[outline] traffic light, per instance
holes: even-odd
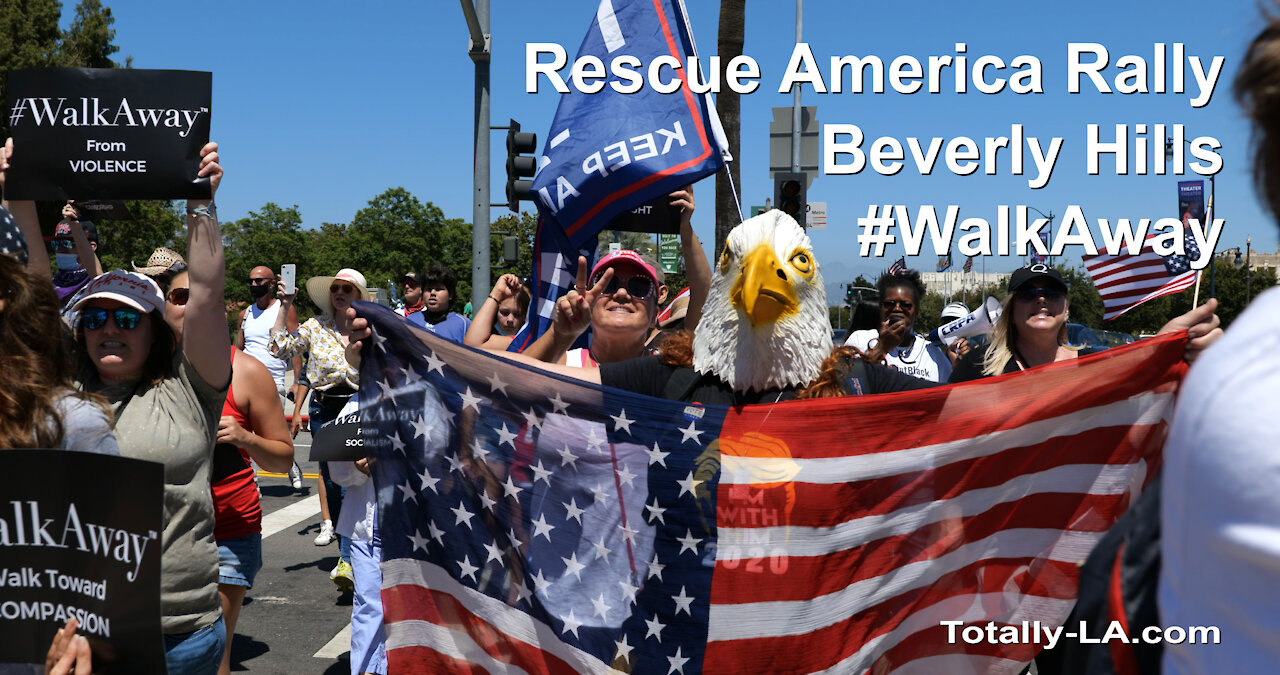
[[[846,285],[846,304],[852,308],[856,303],[855,296],[855,290],[854,285],[851,283]]]
[[[518,213],[520,200],[532,201],[532,181],[523,179],[536,175],[536,158],[522,154],[536,152],[537,138],[535,133],[520,132],[521,125],[514,120],[510,120],[506,141],[507,153],[506,171],[507,177],[506,187],[507,207],[514,213]]]
[[[807,202],[806,195],[808,183],[808,176],[804,173],[779,173],[775,175],[774,200],[775,207],[794,218],[803,227],[807,227]]]
[[[513,236],[504,236],[503,243],[502,264],[507,265],[514,265],[518,263],[519,259],[519,241],[517,237]]]

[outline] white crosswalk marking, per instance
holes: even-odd
[[[313,495],[298,502],[264,515],[262,519],[262,538],[264,539],[278,532],[314,516],[320,512],[319,495]]]
[[[316,658],[335,659],[350,650],[351,632],[351,625],[347,624],[325,645],[312,656]]]

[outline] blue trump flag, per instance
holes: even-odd
[[[572,89],[562,96],[532,184],[541,219],[535,250],[535,274],[540,281],[529,322],[512,343],[513,351],[525,347],[549,327],[554,301],[571,287],[580,253],[593,262],[597,234],[618,215],[716,172],[724,165],[724,136],[708,94],[695,94],[689,87],[685,64],[697,57],[683,5],[677,0],[602,0],[576,57],[594,56],[607,65],[620,56],[634,57],[640,64],[634,71],[642,75],[659,56],[673,59],[680,67],[661,67],[658,79],[675,87],[671,93],[660,93],[647,82],[634,93],[619,93],[629,82],[612,76],[598,93],[588,94]]]
[[[658,68],[659,79],[678,87],[671,93],[659,93],[648,82],[635,93],[620,93],[613,85],[624,87],[628,81],[612,77],[597,94],[585,94],[572,88],[561,98],[533,184],[536,202],[544,213],[559,224],[571,247],[579,247],[598,233],[615,216],[717,171],[723,164],[715,114],[707,96],[691,92],[684,64],[696,54],[682,5],[670,0],[602,0],[576,57],[594,56],[607,65],[622,55],[637,58],[644,72],[659,57],[669,57],[682,66]]]

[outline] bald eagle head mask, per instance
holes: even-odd
[[[822,276],[806,233],[790,216],[773,209],[742,223],[731,231],[713,275],[711,286],[694,338],[693,366],[699,373],[714,375],[738,391],[806,386],[818,376],[821,363],[832,351],[832,334]]]

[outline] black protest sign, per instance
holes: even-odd
[[[313,436],[309,461],[355,461],[365,457],[359,412],[335,418],[332,422],[323,425]]]
[[[14,140],[14,160],[6,179],[6,199],[206,199],[211,196],[208,178],[197,178],[201,148],[208,142],[211,110],[211,72],[117,69],[53,68],[16,70],[9,73],[7,111]]]
[[[88,201],[78,202],[74,204],[80,214],[81,218],[93,221],[100,221],[107,220],[120,221],[135,220],[134,216],[123,200],[90,200]]]
[[[645,233],[678,234],[680,230],[681,216],[680,209],[670,205],[670,196],[662,195],[636,208],[618,215],[604,229]]]
[[[0,491],[5,495],[0,511],[0,621],[0,663],[43,663],[55,633],[73,616],[93,650],[93,673],[164,673],[164,648],[160,625],[160,568],[164,472],[160,463],[89,453],[53,450],[3,450],[6,468]]]

